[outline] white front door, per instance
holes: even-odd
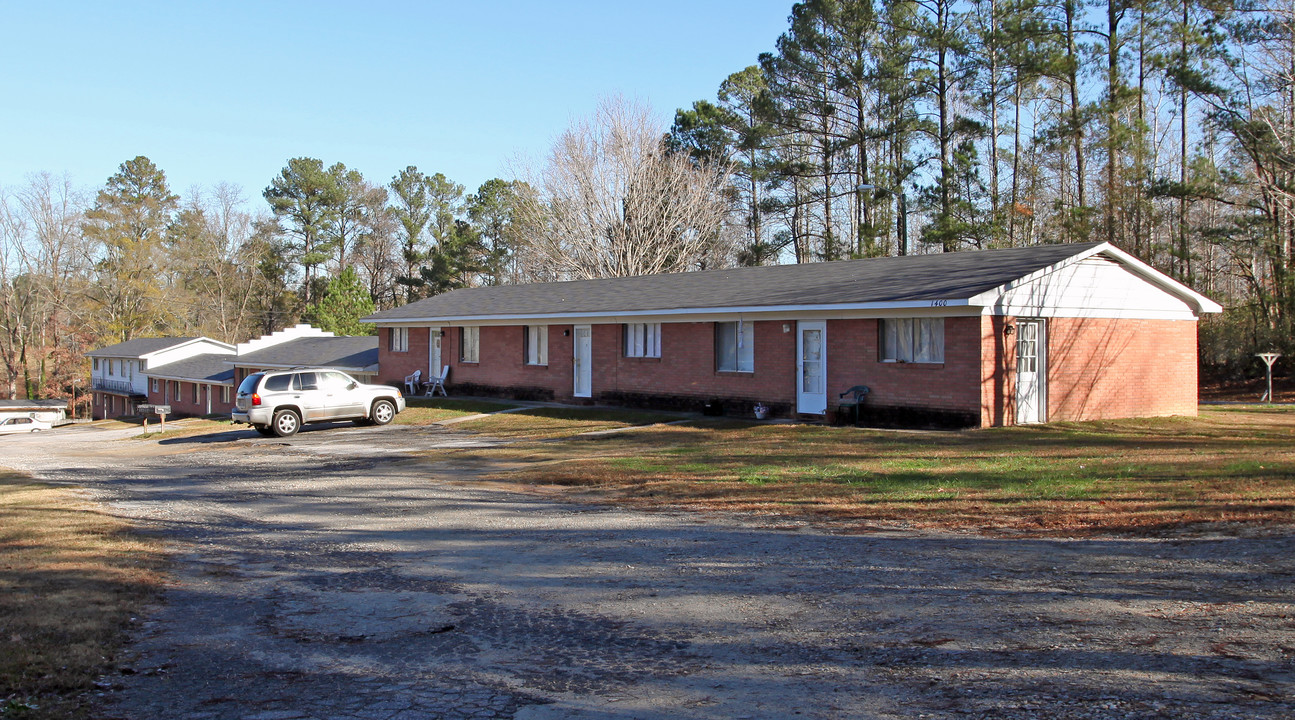
[[[432,327],[429,331],[429,365],[426,380],[430,380],[440,375],[442,369],[441,354],[442,339],[441,334],[441,329],[438,327]]]
[[[574,351],[573,358],[574,390],[574,397],[591,397],[592,373],[592,356],[591,327],[586,325],[574,327]]]
[[[825,414],[827,404],[826,385],[825,336],[825,321],[799,321],[797,341],[798,369],[797,412],[804,414]]]
[[[1017,340],[1016,423],[1021,424],[1039,423],[1046,420],[1044,407],[1046,374],[1044,343],[1043,321],[1038,319],[1017,321]]]

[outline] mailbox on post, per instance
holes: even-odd
[[[145,434],[148,432],[148,422],[147,415],[151,413],[159,416],[160,421],[159,432],[165,432],[165,416],[171,413],[171,405],[148,404],[138,406],[139,411],[145,414],[144,423]]]

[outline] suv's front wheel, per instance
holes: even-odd
[[[296,434],[300,428],[301,424],[300,418],[293,410],[278,410],[274,415],[272,423],[272,428],[275,434],[280,437],[287,437]]]
[[[371,409],[370,418],[371,422],[376,425],[385,425],[391,422],[395,416],[396,410],[394,405],[390,400],[381,399],[375,401]]]

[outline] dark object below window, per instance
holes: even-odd
[[[723,401],[719,399],[712,399],[707,401],[703,405],[703,415],[708,416],[724,416],[724,410]]]
[[[961,411],[908,407],[882,407],[870,405],[863,405],[858,408],[858,424],[864,427],[947,429],[959,429],[980,426],[980,419],[977,414]],[[839,424],[849,424],[853,409],[848,406],[838,407],[836,419]]]
[[[455,383],[456,395],[505,398],[526,401],[539,401],[548,402],[555,400],[555,394],[552,389],[541,387],[522,387],[500,386],[472,383]]]
[[[839,395],[841,401],[838,407],[837,423],[842,425],[844,416],[847,410],[852,411],[852,421],[857,426],[859,419],[859,410],[870,391],[870,388],[864,385],[856,385]]]

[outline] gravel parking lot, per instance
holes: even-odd
[[[83,485],[90,496],[167,538],[178,558],[164,604],[140,618],[131,662],[103,681],[104,717],[287,720],[298,718],[1042,718],[1294,718],[1295,707],[1295,540],[1290,532],[1141,539],[1010,539],[899,530],[858,534],[751,517],[642,512],[561,502],[473,483],[469,471],[410,456],[405,451],[492,441],[438,428],[311,428],[285,441],[241,431],[157,442],[124,441],[115,433],[82,428],[2,441],[0,463],[48,480]]]

